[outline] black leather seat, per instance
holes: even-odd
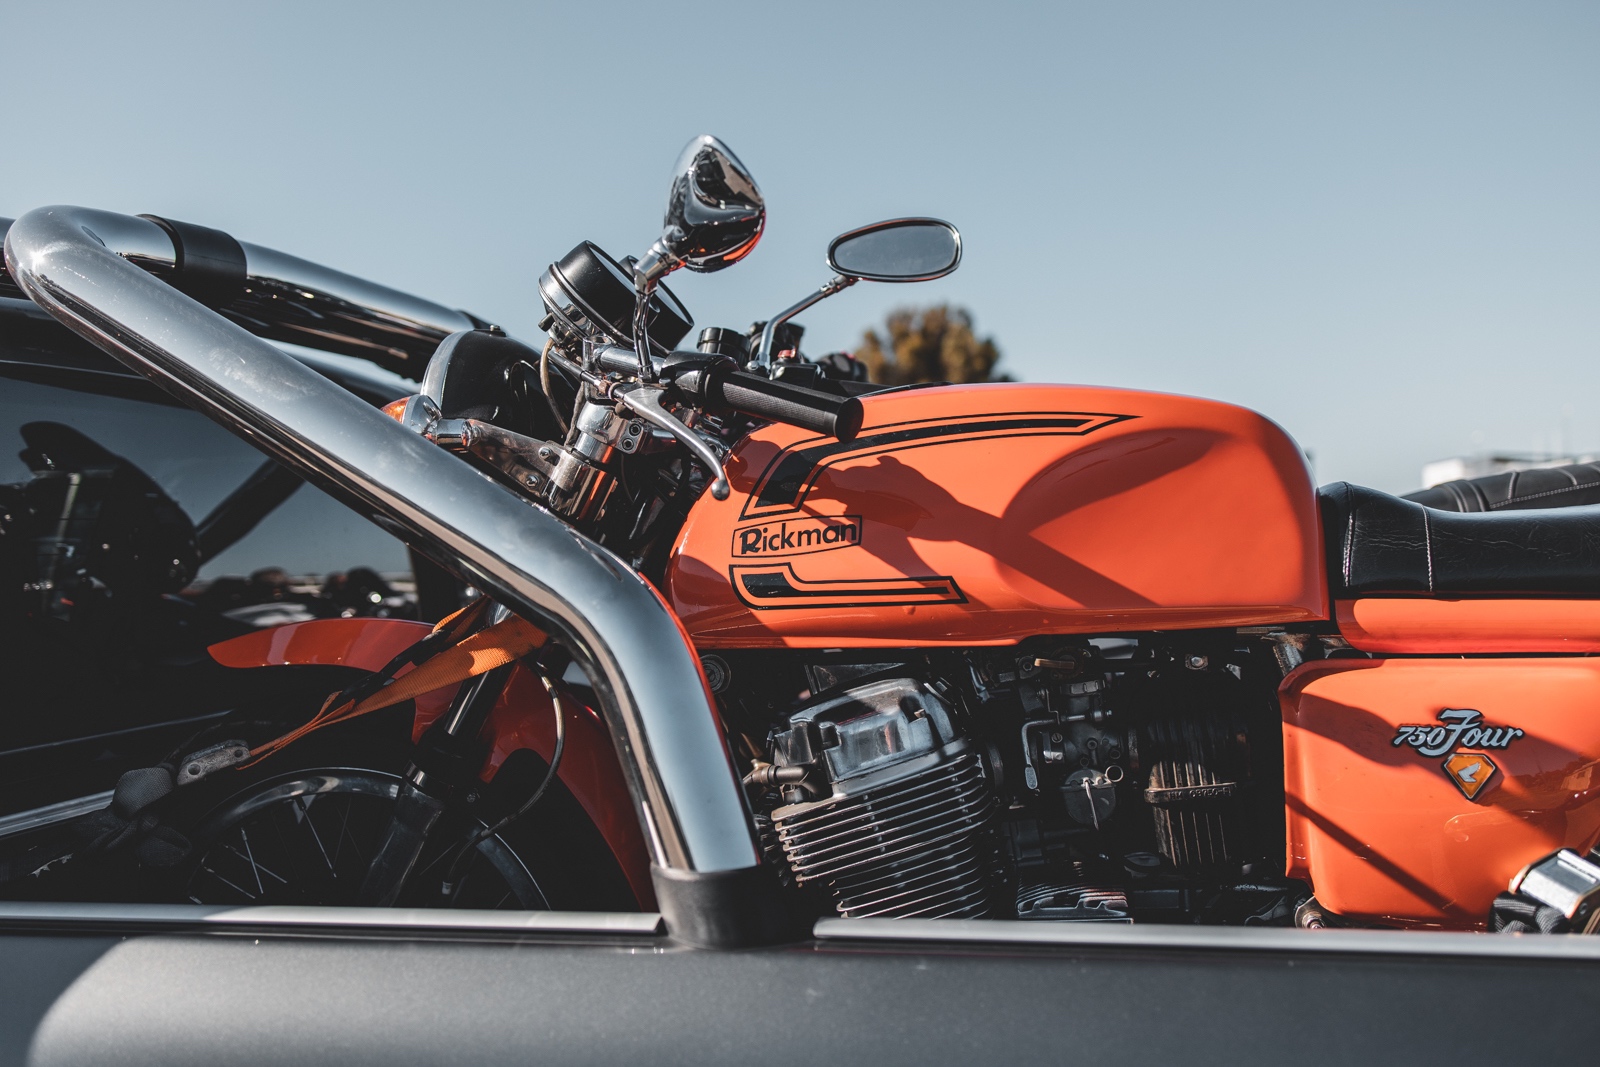
[[[1460,512],[1484,512],[1504,510],[1560,508],[1596,504],[1600,504],[1600,463],[1583,463],[1555,467],[1509,472],[1447,482],[1407,494],[1403,498],[1440,510]]]
[[[1395,592],[1503,594],[1600,594],[1600,504],[1576,507],[1463,513],[1441,510],[1348,483],[1335,483],[1319,490],[1329,561],[1331,589],[1335,596]]]

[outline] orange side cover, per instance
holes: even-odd
[[[1351,919],[1397,925],[1470,929],[1484,926],[1493,899],[1522,867],[1564,846],[1585,853],[1600,837],[1600,661],[1583,658],[1449,659],[1327,660],[1304,664],[1287,677],[1279,690],[1284,729],[1288,874],[1310,883],[1324,908]]]
[[[1370,652],[1408,654],[1544,652],[1585,653],[1600,652],[1600,600],[1526,599],[1368,598],[1336,601],[1336,616],[1341,635],[1355,648]]]

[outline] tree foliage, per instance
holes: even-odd
[[[967,310],[943,304],[923,309],[897,309],[888,315],[884,330],[868,329],[855,356],[866,365],[871,380],[882,384],[903,385],[930,382],[964,383],[1009,380],[1006,376],[993,374],[1001,355],[993,338],[979,339],[974,331],[972,316]]]

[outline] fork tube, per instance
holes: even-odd
[[[467,768],[475,772],[483,754],[479,737],[486,720],[497,701],[513,668],[510,664],[463,682],[446,715],[425,733],[398,794],[387,835],[369,867],[358,897],[362,905],[392,907],[398,900],[425,847],[430,833],[451,800],[472,785],[462,774],[449,771]],[[494,622],[510,613],[497,606]],[[441,771],[438,760],[457,765]]]

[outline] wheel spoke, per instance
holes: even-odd
[[[329,857],[320,835],[310,815],[310,806],[303,796],[296,796],[295,805],[301,814],[300,821],[309,831],[328,872],[333,879],[337,879],[338,875],[333,862]]]
[[[284,885],[288,884],[287,880],[259,863],[255,859],[246,829],[242,825],[239,829],[241,839],[244,845],[245,853],[243,857],[250,864],[259,894],[264,897],[266,891],[260,875],[264,872]]]
[[[344,841],[348,839],[351,843],[351,849],[357,862],[361,864],[362,858],[361,849],[348,828],[353,805],[347,799],[336,840],[334,860],[336,864],[343,850]]]
[[[187,898],[194,903],[250,904],[284,902],[315,904],[348,903],[341,888],[355,885],[348,879],[380,845],[394,802],[390,775],[343,771],[335,775],[309,777],[301,781],[278,779],[264,785],[278,794],[273,800],[245,795],[235,800],[237,815],[231,819],[222,811],[213,816],[209,846],[199,839]],[[548,907],[542,891],[505,841],[496,835],[473,848],[445,906],[493,908]],[[415,890],[452,860],[464,839],[483,825],[470,819],[467,826],[443,831],[419,864],[412,884]],[[442,903],[436,895],[426,905]]]
[[[235,891],[248,903],[260,898],[253,895],[246,889],[227,878],[210,866],[202,866],[201,870]],[[203,903],[205,902],[191,896],[195,903]]]

